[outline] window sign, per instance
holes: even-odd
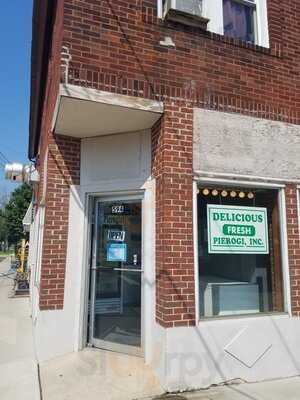
[[[123,243],[111,243],[107,244],[107,261],[110,262],[126,262],[127,260],[127,245]]]
[[[268,233],[267,208],[259,207],[251,207],[231,206],[208,204],[207,209],[208,235],[208,253],[237,254],[269,254]]]
[[[125,238],[125,231],[119,230],[108,230],[107,239],[109,241],[117,241],[124,242]]]

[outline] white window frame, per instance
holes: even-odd
[[[194,251],[194,263],[195,285],[195,299],[196,323],[199,324],[208,323],[213,320],[235,319],[244,318],[242,319],[256,317],[263,318],[269,315],[276,317],[286,314],[287,316],[292,317],[291,293],[288,248],[287,225],[286,214],[285,184],[280,184],[251,181],[247,182],[243,181],[217,178],[202,178],[198,177],[194,178],[193,189],[193,215]],[[197,203],[198,187],[203,185],[224,186],[252,188],[260,188],[278,190],[279,219],[280,223],[281,259],[282,267],[283,292],[284,304],[284,308],[283,312],[258,313],[251,315],[239,315],[211,317],[207,318],[200,317],[200,313],[199,300],[200,302],[199,287],[200,281],[198,255],[198,205]]]
[[[253,11],[253,16],[254,22],[253,20],[254,38],[254,44],[258,44],[259,41],[258,36],[258,15],[259,13],[257,9],[257,4],[258,4],[257,0],[230,0],[233,2],[241,5],[248,6],[248,8],[252,9]]]
[[[209,31],[217,34],[224,35],[223,12],[223,0],[203,0],[203,4],[204,16],[209,19],[208,28]],[[255,0],[256,8],[256,33],[255,44],[267,48],[269,48],[268,18],[267,13],[267,0]],[[157,0],[158,18],[163,19],[163,0]]]
[[[255,44],[264,47],[269,47],[268,23],[267,14],[267,5],[266,0],[256,0],[252,1],[244,0],[232,0],[246,5],[248,4],[252,7],[255,7],[255,28],[254,26],[255,32]],[[220,6],[223,10],[223,0],[220,1]],[[222,21],[222,30],[224,35],[223,19]],[[223,11],[222,13],[222,19],[223,17]]]

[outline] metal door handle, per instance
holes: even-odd
[[[140,273],[145,272],[141,269],[133,269],[127,268],[129,269],[123,268],[114,268],[114,271],[118,271],[133,272],[142,272]]]
[[[99,266],[100,265],[91,267],[91,270],[97,270],[95,271],[103,270],[101,271],[105,270],[106,271],[115,269],[113,267]]]

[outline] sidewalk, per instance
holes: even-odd
[[[237,400],[300,400],[300,377],[258,383],[215,387],[210,389],[197,392],[178,394],[177,398],[170,396],[161,397],[161,400]]]
[[[213,387],[207,390],[169,395],[155,395],[163,392],[158,382],[150,368],[145,366],[142,359],[115,353],[92,349],[87,349],[81,352],[68,355],[41,364],[41,376],[44,400],[151,400],[300,400],[300,377],[266,382]]]
[[[88,348],[80,352],[71,354],[48,361],[40,365],[42,387],[44,400],[124,400],[143,399],[164,393],[158,381],[150,367],[145,365],[142,358],[101,350]]]
[[[33,343],[32,328],[30,314],[29,302],[28,298],[9,298],[14,283],[11,279],[0,277],[0,400],[40,400],[37,364],[35,360]],[[0,273],[8,272],[10,265],[9,258],[0,263]]]
[[[41,364],[41,376],[44,400],[131,400],[135,399],[188,400],[300,400],[300,377],[268,382],[215,387],[202,391],[154,397],[163,391],[150,368],[145,366],[142,359],[115,353],[92,349],[86,349],[81,352],[68,355]],[[35,360],[29,302],[28,298],[9,298],[14,282],[10,279],[0,277],[0,400],[40,400],[39,385],[36,360]],[[0,262],[0,273],[7,272],[9,268],[9,260]]]
[[[300,400],[300,377],[295,378],[292,378],[266,382],[226,386],[220,386],[205,390],[178,395],[177,400]],[[172,396],[161,397],[161,400],[172,400]]]

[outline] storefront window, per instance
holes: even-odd
[[[202,318],[277,312],[284,312],[284,305],[281,260],[278,200],[278,192],[274,190],[248,190],[228,188],[200,188],[198,198],[198,229],[199,251],[199,276],[200,314]]]

